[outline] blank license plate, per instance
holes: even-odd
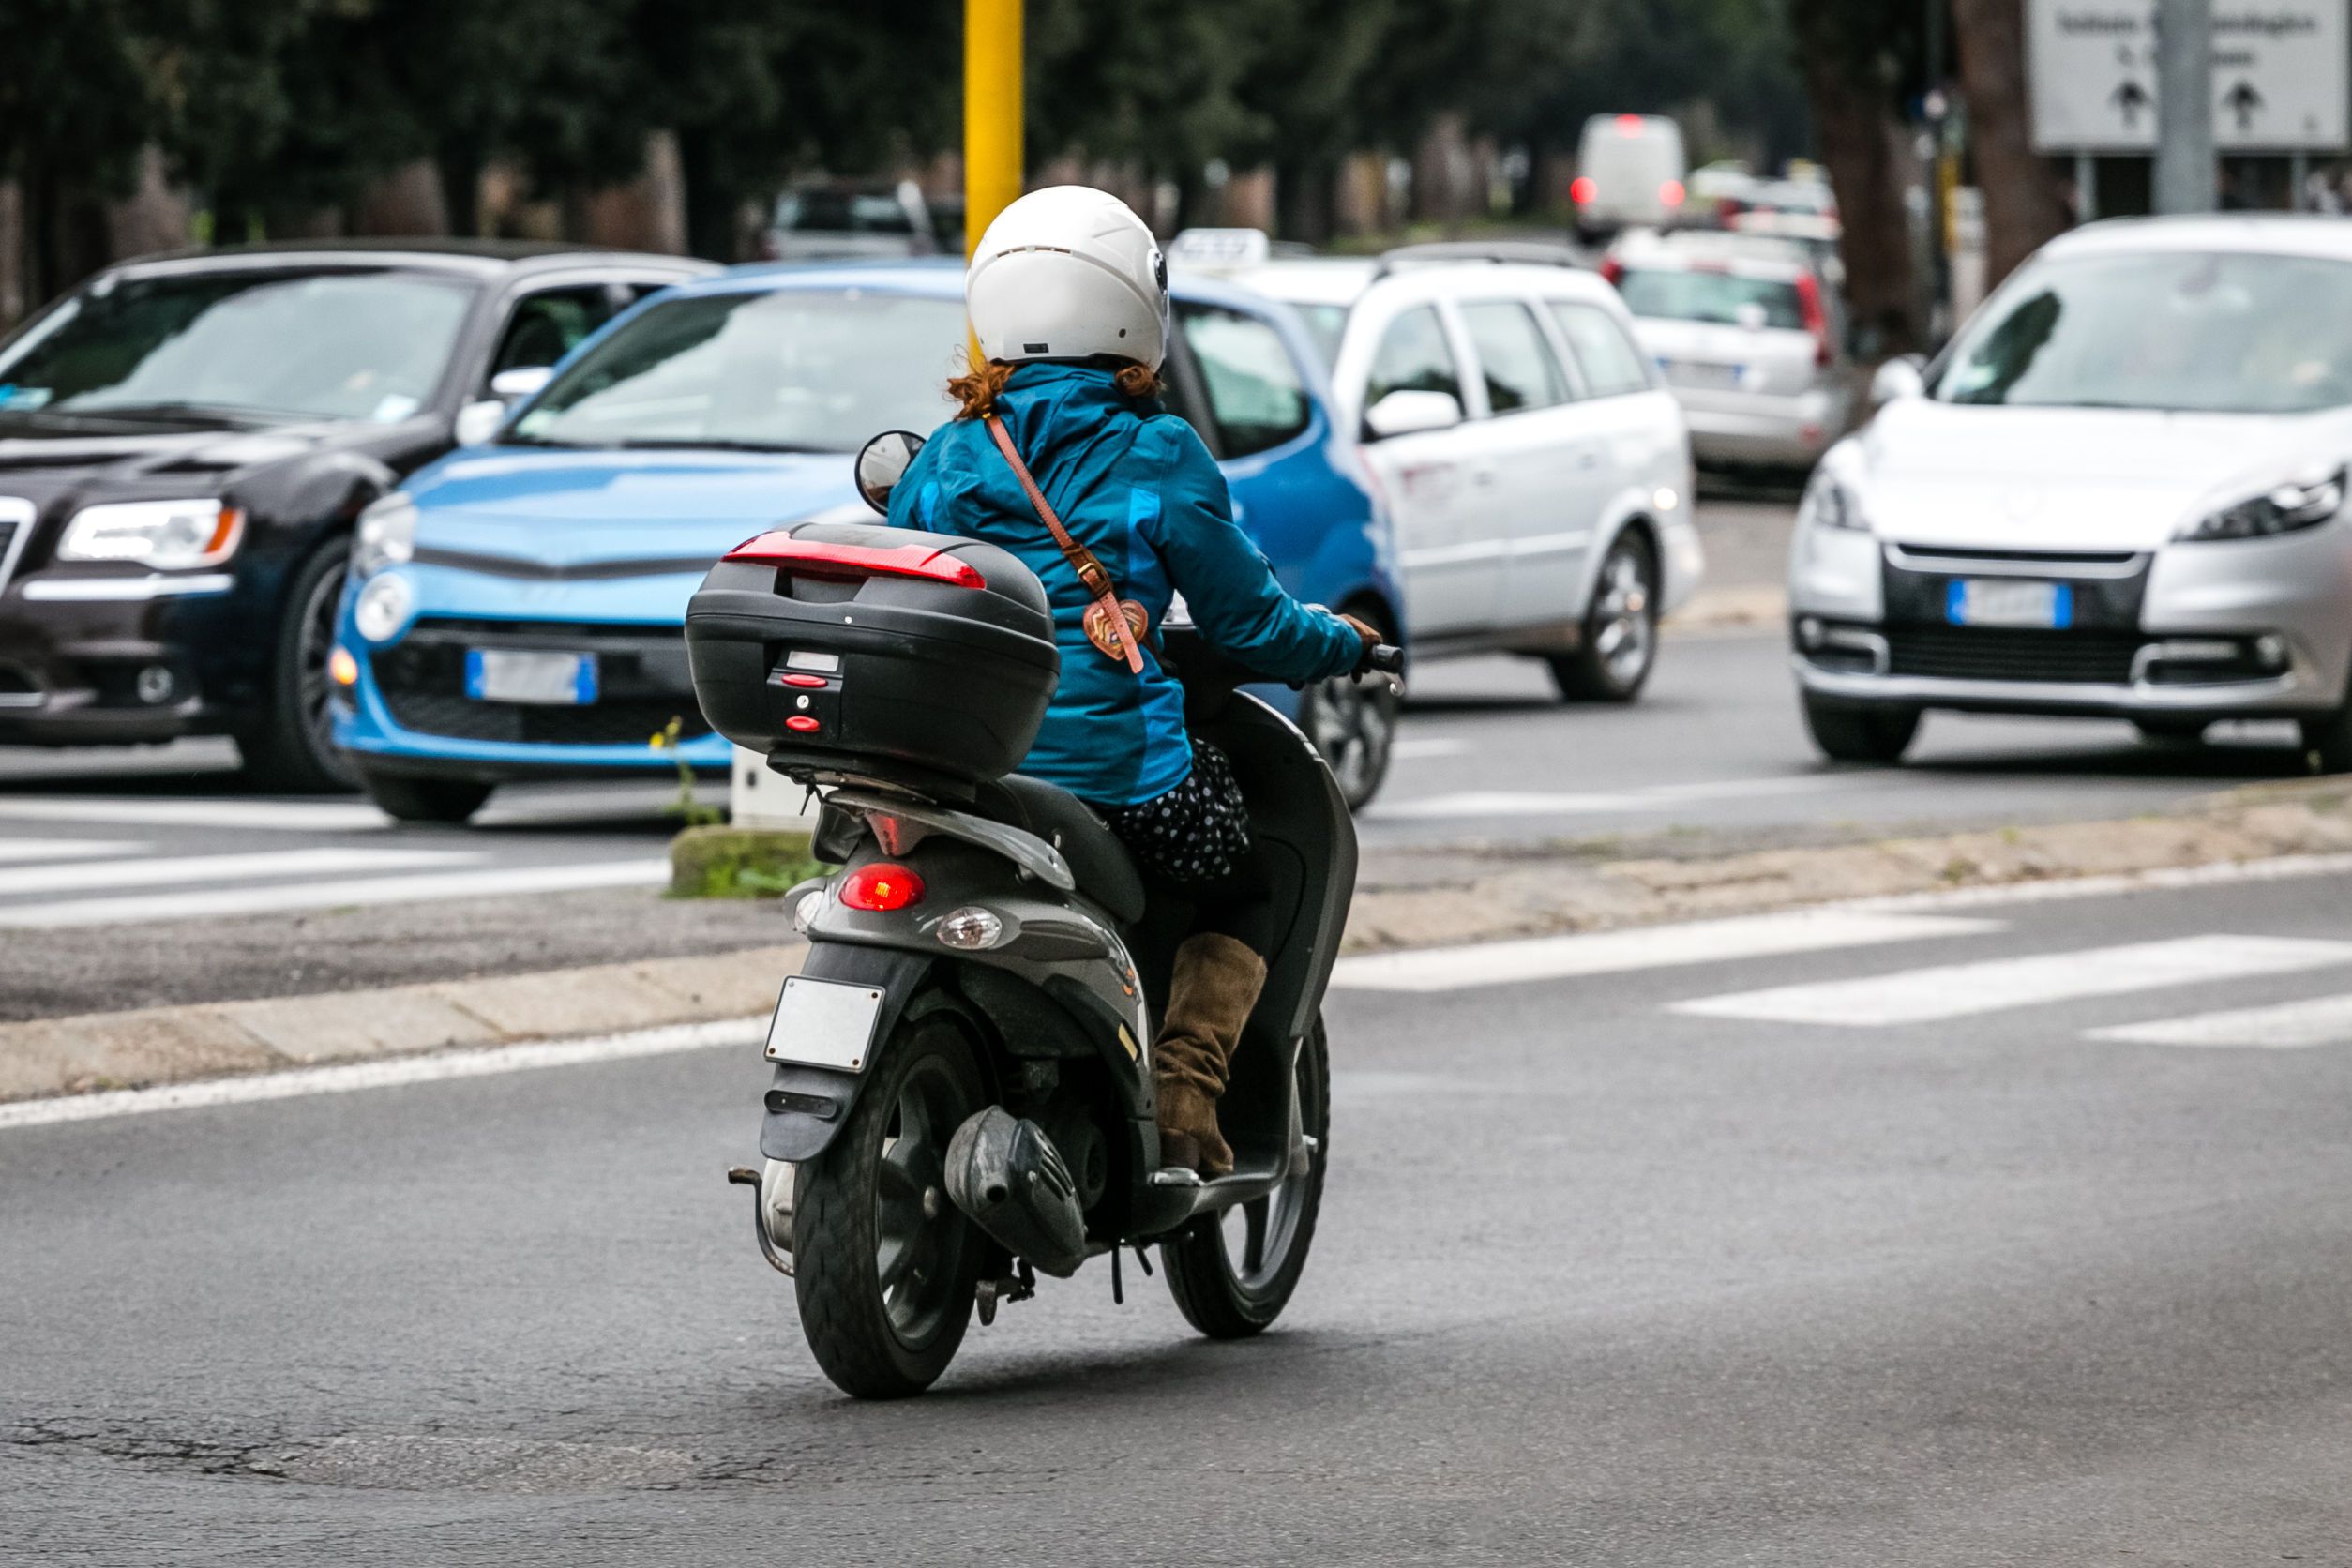
[[[1952,581],[1947,590],[1947,621],[1953,626],[2065,629],[2073,624],[2074,596],[2069,584],[2028,581],[1963,580]]]
[[[598,700],[597,663],[593,654],[475,649],[466,652],[465,686],[467,696],[478,701],[550,705],[587,705]]]
[[[867,1063],[884,994],[879,988],[795,976],[786,979],[771,1026],[763,1055],[769,1060],[857,1073]]]

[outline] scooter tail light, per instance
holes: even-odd
[[[920,580],[966,588],[986,588],[986,579],[976,568],[955,555],[927,545],[866,546],[799,539],[786,532],[772,532],[754,537],[728,553],[726,560],[776,566],[794,576],[850,581],[879,576]]]
[[[847,873],[837,891],[837,901],[846,908],[871,912],[894,912],[921,903],[927,892],[922,878],[907,867],[890,862],[870,862]]]

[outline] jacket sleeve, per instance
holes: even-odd
[[[1353,668],[1363,653],[1360,636],[1334,613],[1300,603],[1281,586],[1267,560],[1233,518],[1228,487],[1214,460],[1191,428],[1173,416],[1162,416],[1149,437],[1164,444],[1168,460],[1159,466],[1159,508],[1141,527],[1186,603],[1193,624],[1214,647],[1255,672],[1274,680],[1304,682],[1344,674]]]

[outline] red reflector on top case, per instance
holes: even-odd
[[[802,732],[812,732],[821,729],[820,721],[815,717],[805,715],[794,715],[785,720],[786,727],[792,731]]]
[[[780,677],[783,684],[801,688],[822,688],[826,684],[824,677],[807,674],[787,673]]]
[[[877,576],[914,579],[968,588],[986,588],[986,580],[978,570],[956,556],[927,545],[867,546],[801,540],[785,532],[773,532],[750,539],[727,555],[726,560],[775,565],[793,575],[849,581]]]

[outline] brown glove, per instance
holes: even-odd
[[[1338,617],[1356,631],[1361,639],[1364,649],[1368,650],[1383,641],[1382,634],[1374,626],[1357,616],[1343,613]]]

